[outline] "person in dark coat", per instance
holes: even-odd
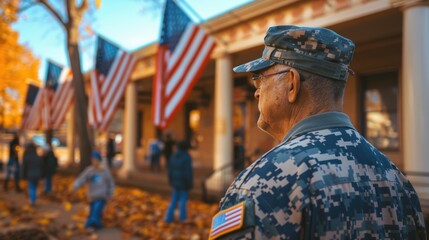
[[[172,137],[170,133],[169,132],[166,136],[164,144],[164,154],[166,163],[166,167],[168,170],[168,167],[169,161],[174,149],[175,142]]]
[[[22,191],[19,184],[20,178],[20,167],[18,153],[18,149],[20,145],[19,141],[19,137],[17,133],[15,133],[13,138],[9,144],[9,159],[7,163],[6,170],[6,176],[3,187],[4,191],[8,191],[8,185],[9,181],[12,176],[14,177],[14,181],[15,187],[16,192],[22,192]]]
[[[116,154],[115,149],[115,140],[111,135],[108,139],[106,146],[106,156],[109,169],[110,168],[112,167],[112,163],[115,155]]]
[[[34,143],[28,143],[25,148],[23,159],[23,174],[25,179],[27,179],[28,185],[28,190],[31,206],[36,204],[38,182],[42,176],[42,159],[38,156],[36,151],[36,147]]]
[[[233,158],[234,164],[233,166],[235,171],[239,173],[240,172],[244,169],[245,158],[244,153],[244,148],[240,136],[236,136],[234,137],[233,154]]]
[[[43,193],[48,194],[52,192],[52,178],[54,175],[57,169],[58,165],[58,160],[54,152],[51,147],[51,146],[48,145],[44,150],[43,163],[42,170],[42,174],[45,179],[45,189]]]
[[[177,149],[175,153],[171,156],[169,165],[168,166],[168,175],[169,183],[173,188],[171,200],[169,207],[166,214],[165,223],[171,223],[174,218],[174,212],[176,208],[177,204],[179,204],[179,211],[180,209],[179,220],[181,221],[185,221],[187,217],[187,208],[188,192],[192,189],[193,185],[193,178],[192,159],[188,152],[189,145],[186,141],[182,141],[177,144]]]

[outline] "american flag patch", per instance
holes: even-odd
[[[243,224],[244,216],[244,202],[240,203],[222,211],[218,213],[213,217],[212,222],[212,226],[211,226],[209,239],[211,240],[241,228]]]

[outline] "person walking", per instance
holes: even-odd
[[[102,217],[104,208],[107,200],[112,198],[114,191],[115,185],[113,177],[112,177],[108,168],[103,162],[101,154],[97,151],[93,151],[91,157],[91,165],[85,168],[85,169],[78,177],[75,181],[73,185],[73,191],[75,191],[81,187],[85,184],[89,185],[87,193],[87,197],[89,201],[90,205],[90,209],[88,217],[85,226],[88,232],[92,232],[96,229],[102,228]]]
[[[14,179],[14,185],[16,192],[22,192],[22,190],[20,186],[20,167],[18,150],[20,146],[18,133],[14,133],[13,139],[10,141],[9,146],[9,159],[6,165],[6,175],[5,180],[3,186],[4,191],[7,192],[10,179],[13,177]]]
[[[175,153],[171,156],[170,162],[168,166],[168,176],[170,187],[171,185],[173,189],[170,203],[166,213],[165,222],[170,224],[174,218],[174,212],[178,204],[179,206],[179,220],[183,222],[187,220],[187,208],[188,192],[192,189],[193,185],[193,178],[192,159],[188,152],[189,145],[187,141],[182,141],[177,144],[177,149]]]
[[[45,185],[44,194],[50,194],[52,191],[52,180],[54,175],[55,175],[58,165],[58,160],[55,154],[50,145],[48,145],[44,148],[43,163],[42,174],[45,180]]]
[[[37,195],[38,182],[42,176],[42,160],[40,156],[38,156],[36,149],[36,145],[31,142],[26,144],[23,157],[23,175],[26,180],[27,178],[28,188],[28,192],[30,203],[32,206],[36,205]]]
[[[224,198],[220,202],[219,212],[213,218],[210,233],[210,239],[426,239],[425,223],[418,196],[411,183],[389,159],[372,145],[355,129],[347,115],[343,113],[343,99],[346,82],[351,71],[349,65],[355,49],[353,42],[331,30],[319,27],[305,27],[289,25],[280,25],[269,28],[265,37],[265,48],[260,58],[234,68],[235,72],[253,72],[253,80],[256,90],[254,96],[258,100],[259,118],[257,122],[258,127],[273,137],[279,144],[264,154],[250,166],[239,174],[227,191]]]

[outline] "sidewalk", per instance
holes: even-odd
[[[105,228],[97,231],[95,235],[90,236],[86,234],[83,226],[87,215],[88,209],[85,197],[85,188],[73,194],[68,190],[74,178],[72,177],[56,176],[54,180],[54,194],[50,196],[40,196],[35,207],[29,206],[26,193],[15,193],[11,185],[7,194],[0,188],[0,229],[7,227],[13,227],[31,224],[41,228],[57,239],[69,239],[73,240],[98,239],[104,240],[123,239],[190,239],[194,240],[207,239],[208,232],[211,222],[211,218],[216,211],[218,205],[209,205],[196,201],[189,201],[188,206],[188,221],[184,223],[175,222],[170,225],[163,222],[164,214],[169,202],[169,197],[163,196],[142,191],[136,188],[116,187],[114,198],[109,201],[104,212],[103,221]],[[42,191],[43,180],[39,184],[39,191]],[[21,181],[22,188],[26,189],[25,182]]]

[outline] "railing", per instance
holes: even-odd
[[[237,168],[239,169],[235,169],[235,166],[245,166],[251,162],[251,157],[244,157],[241,161],[237,162],[233,162],[225,165],[217,169],[212,170],[211,172],[204,177],[201,183],[202,201],[209,203],[212,202],[218,202],[224,195],[231,182],[243,169]],[[222,178],[217,182],[220,186],[220,189],[217,191],[209,193],[207,187],[207,183],[210,178],[217,174],[219,174]],[[232,179],[231,180],[230,175],[232,175]],[[230,172],[233,174],[228,174]]]
[[[413,184],[414,188],[418,187],[421,188],[428,188],[429,190],[429,173],[427,172],[409,171],[403,171],[403,172]],[[424,197],[429,201],[429,195],[425,196],[423,196]],[[422,196],[421,196],[418,197],[422,197]]]
[[[217,169],[212,171],[204,177],[201,183],[202,195],[202,201],[207,203],[210,202],[214,202],[218,199],[221,194],[226,192],[227,189],[225,187],[223,183],[222,185],[222,189],[218,192],[214,194],[212,192],[212,198],[210,198],[208,193],[207,186],[207,182],[213,175],[217,174],[226,175],[221,173],[231,169],[233,167],[233,163],[231,163],[226,165],[225,165]]]
[[[404,174],[408,176],[412,176],[425,177],[429,177],[429,173],[428,172],[424,172],[410,171],[403,171]],[[429,187],[429,182],[428,185]]]
[[[403,172],[409,179],[415,177],[419,178],[412,182],[414,188],[418,188],[421,190],[423,189],[425,193],[426,192],[424,189],[429,189],[429,173],[428,172],[408,171],[403,171]],[[420,194],[419,197],[421,207],[424,214],[429,216],[429,201],[428,194]],[[427,191],[429,194],[429,190]]]

